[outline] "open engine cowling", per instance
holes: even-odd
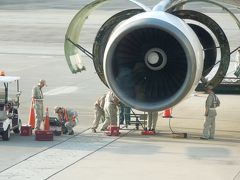
[[[119,98],[124,103],[136,109],[147,111],[151,111],[162,110],[166,108],[171,107],[177,104],[195,89],[201,77],[203,68],[203,50],[200,42],[193,30],[182,20],[175,16],[165,12],[152,11],[142,13],[134,16],[127,20],[117,27],[111,35],[105,49],[103,65],[105,78],[108,85]]]
[[[66,33],[64,47],[66,60],[72,73],[76,73],[86,70],[84,63],[84,56],[81,56],[80,51],[92,59],[96,71],[99,77],[104,84],[113,90],[122,102],[136,109],[147,111],[153,111],[162,110],[175,105],[191,93],[198,84],[201,76],[202,85],[216,87],[220,84],[227,72],[230,60],[230,46],[226,35],[220,25],[207,15],[197,11],[186,9],[182,6],[189,3],[193,3],[196,1],[175,1],[163,0],[153,7],[152,9],[137,1],[128,0],[128,2],[137,5],[138,9],[127,9],[111,16],[101,27],[96,35],[92,50],[92,54],[86,49],[78,43],[83,36],[81,32],[88,17],[95,9],[112,1],[104,0],[95,0],[85,6],[75,15],[70,24]],[[198,0],[205,3],[215,5],[228,12],[240,28],[240,23],[236,16],[226,7],[215,1],[208,1]],[[213,68],[217,69],[216,73],[212,72]]]

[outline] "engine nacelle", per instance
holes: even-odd
[[[92,54],[78,43],[83,35],[80,35],[87,17],[98,7],[110,1],[104,0],[103,1],[95,0],[85,6],[75,15],[70,24],[66,33],[64,47],[66,60],[72,73],[76,73],[86,70],[84,63],[84,58],[80,55],[79,50],[93,60],[95,69],[99,77],[104,84],[112,89],[122,102],[136,109],[147,111],[156,111],[165,109],[174,106],[191,93],[197,85],[201,77],[203,86],[210,86],[216,87],[221,83],[228,70],[230,59],[230,48],[228,39],[220,25],[210,17],[200,12],[186,9],[182,9],[183,5],[194,1],[174,1],[164,0],[160,2],[152,9],[137,1],[128,0],[139,7],[136,9],[126,9],[110,17],[101,27],[96,35],[92,50]],[[240,23],[236,16],[228,9],[219,3],[210,0],[202,2],[209,4],[213,4],[220,7],[228,12],[240,28]],[[211,74],[212,70],[218,64],[218,68],[214,76],[209,79],[207,76]]]
[[[166,12],[152,11],[138,14],[125,21],[114,30],[110,37],[105,49],[103,65],[105,78],[108,85],[119,98],[124,103],[136,109],[144,111],[159,111],[173,106],[177,104],[194,90],[198,84],[202,74],[203,66],[203,50],[200,41],[192,29],[183,20]]]

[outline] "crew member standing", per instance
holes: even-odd
[[[238,77],[240,76],[240,46],[237,50],[236,54],[235,65],[235,70],[234,74],[237,78]]]
[[[95,103],[94,106],[96,107],[94,108],[95,114],[95,118],[93,122],[92,128],[92,132],[96,133],[96,129],[98,128],[99,122],[101,118],[105,118],[104,107],[106,94],[105,94],[99,98]]]
[[[125,124],[128,125],[130,124],[130,116],[131,108],[125,105],[124,103],[120,102],[119,113],[119,124],[124,124],[124,120],[125,120]]]
[[[216,109],[220,104],[220,102],[218,98],[214,93],[212,89],[214,88],[212,86],[208,86],[206,89],[206,91],[208,94],[208,96],[206,100],[205,107],[205,119],[203,131],[203,137],[202,135],[201,139],[214,139],[215,129],[215,118],[217,114]]]
[[[38,84],[38,85],[33,88],[32,91],[32,98],[35,112],[36,126],[35,124],[36,130],[40,130],[41,124],[41,123],[43,120],[43,99],[44,97],[43,96],[42,89],[45,85],[46,87],[46,81],[42,79],[41,79]]]
[[[103,131],[107,130],[107,128],[110,124],[113,125],[117,125],[117,106],[119,106],[119,101],[117,97],[116,97],[112,91],[109,91],[106,95],[104,107],[105,117],[105,121],[102,126],[101,131]]]
[[[64,133],[67,133],[68,131],[68,135],[73,135],[74,133],[73,128],[76,124],[77,119],[78,115],[77,112],[71,109],[69,109],[62,107],[55,107],[55,113],[58,114],[58,118],[61,123],[64,123],[66,128],[67,128],[67,132]]]
[[[155,132],[156,128],[156,126],[158,118],[158,111],[154,111],[152,112],[148,112],[148,120],[147,124],[148,126],[148,130],[151,131]]]

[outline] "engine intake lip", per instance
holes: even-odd
[[[147,12],[135,16],[128,20],[116,29],[111,36],[105,50],[104,57],[104,70],[105,76],[109,86],[113,91],[121,100],[124,103],[136,109],[145,111],[162,110],[166,108],[174,106],[178,103],[189,94],[189,92],[195,88],[200,78],[199,72],[198,75],[196,74],[197,68],[197,64],[200,64],[197,59],[196,54],[199,54],[200,58],[202,54],[200,52],[196,53],[196,49],[201,49],[201,45],[198,39],[194,33],[189,26],[185,24],[178,18],[174,16],[167,13],[151,12]],[[164,99],[156,99],[156,101],[148,100],[143,100],[134,98],[128,95],[121,87],[123,83],[117,83],[116,68],[116,60],[115,56],[119,43],[127,36],[132,33],[141,29],[155,29],[159,31],[166,32],[170,35],[173,36],[183,49],[184,53],[185,53],[187,66],[183,83],[178,90],[172,92],[172,95]],[[167,58],[161,64],[161,66],[160,71],[166,68],[161,69],[162,68],[167,60]],[[195,47],[191,46],[193,41],[196,42]],[[189,39],[188,36],[189,34],[195,36]],[[202,73],[202,68],[200,65],[199,69]],[[155,51],[163,54],[160,50]],[[174,24],[177,23],[177,26]],[[123,82],[128,83],[130,82]]]

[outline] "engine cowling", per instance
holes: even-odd
[[[144,111],[159,111],[174,106],[191,93],[196,87],[201,77],[203,66],[203,50],[200,42],[193,30],[183,20],[166,12],[152,11],[142,13],[134,16],[124,22],[116,28],[111,35],[105,49],[103,65],[105,78],[108,85],[120,99],[124,103],[136,109]]]

